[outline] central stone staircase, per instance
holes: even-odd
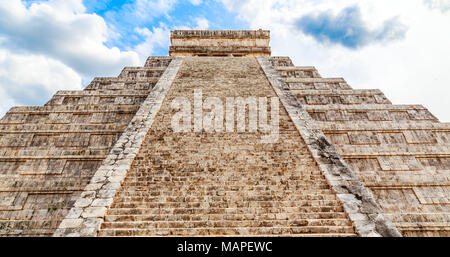
[[[280,133],[278,142],[273,144],[261,144],[262,133],[193,133],[176,133],[171,130],[171,119],[176,111],[171,108],[171,101],[177,97],[186,97],[193,103],[194,89],[202,89],[204,97],[218,97],[225,103],[225,97],[275,97],[276,95],[255,58],[251,57],[186,57],[169,91],[163,104],[136,157],[101,226],[97,236],[356,236],[355,231],[340,202],[330,188],[285,109],[280,106]]]

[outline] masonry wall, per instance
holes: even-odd
[[[388,217],[392,220],[404,236],[450,236],[450,151],[449,147],[450,137],[450,123],[441,123],[422,105],[392,105],[380,90],[354,90],[341,78],[322,78],[313,67],[294,67],[289,58],[272,58],[272,63],[283,77],[285,82],[314,119],[360,179],[372,192]]]
[[[58,91],[44,107],[14,107],[0,121],[0,236],[51,236],[72,207],[91,178],[134,115],[172,59],[168,57],[149,57],[145,67],[129,67],[124,69],[118,78],[95,78],[84,91]]]

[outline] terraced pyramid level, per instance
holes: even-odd
[[[423,107],[418,105],[394,105],[378,90],[354,90],[342,78],[322,78],[314,67],[295,67],[289,57],[270,57],[269,31],[173,31],[169,57],[150,57],[143,67],[127,68],[116,78],[96,78],[84,91],[59,91],[44,107],[14,107],[0,120],[0,236],[403,236],[450,236],[450,125],[439,121]],[[214,97],[225,103],[229,97],[280,99],[278,140],[271,143],[261,143],[262,132],[236,131],[209,132],[203,131],[175,132],[171,123],[174,115],[173,100],[182,96],[194,104],[194,92],[202,91],[203,98]],[[195,118],[195,107],[188,112]]]
[[[174,133],[171,128],[172,109],[170,104],[175,97],[190,96],[193,103],[194,89],[202,89],[204,97],[218,97],[225,102],[225,97],[272,97],[276,96],[255,58],[190,57],[186,58],[145,140],[109,210],[101,227],[99,236],[126,235],[152,236],[159,235],[282,235],[309,234],[354,235],[354,230],[344,211],[342,205],[331,190],[286,111],[281,112],[280,137],[277,143],[265,145],[260,142],[261,133],[195,133]]]

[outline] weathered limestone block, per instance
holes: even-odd
[[[26,121],[27,117],[27,114],[13,114],[7,113],[0,121],[0,123],[5,124],[22,124]]]
[[[407,142],[403,133],[377,133],[380,140],[381,144],[404,144]]]
[[[408,110],[408,113],[412,119],[417,120],[436,120],[436,117],[429,112],[429,111],[425,109],[423,110]]]
[[[367,113],[369,121],[389,121],[393,119],[391,117],[389,111],[368,111]]]
[[[348,132],[349,140],[350,140],[350,144],[357,145],[363,145],[380,144],[380,141],[376,132],[362,131],[360,132]]]
[[[27,160],[24,164],[19,167],[18,172],[20,174],[24,175],[55,174],[61,174],[64,168],[66,161],[64,160],[57,160],[45,159],[43,160]]]
[[[422,165],[426,167],[428,168],[426,169],[441,170],[450,170],[450,157],[431,157],[427,158],[421,158],[420,160]]]
[[[73,113],[50,113],[48,123],[55,124],[68,124],[72,122]]]
[[[261,55],[270,56],[271,51],[269,46],[270,40],[270,31],[265,31],[261,30],[255,31],[197,31],[180,30],[171,32],[171,45],[169,53],[170,56],[221,56],[236,55],[234,56]]]
[[[350,119],[348,113],[345,111],[337,110],[334,110],[326,112],[326,117],[328,121],[346,121]]]
[[[327,138],[330,139],[330,140],[333,144],[340,145],[350,144],[350,141],[349,136],[345,133],[333,134],[329,133],[331,134],[326,134]]]
[[[1,135],[0,133],[0,147],[27,147],[34,135],[30,134],[24,134],[20,135],[16,134],[5,134]]]
[[[270,60],[272,64],[272,66],[277,67],[277,66],[284,67],[293,67],[294,65],[292,61],[289,57],[271,57]]]
[[[396,170],[420,170],[424,169],[422,167],[415,157],[403,156],[387,156],[385,157],[378,157],[378,161],[380,162],[380,165],[383,170],[391,171]]]

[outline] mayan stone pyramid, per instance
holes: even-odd
[[[354,90],[341,78],[323,78],[314,67],[295,67],[289,57],[271,57],[270,31],[172,31],[169,57],[149,57],[143,67],[125,67],[118,77],[96,77],[83,91],[58,91],[45,106],[12,108],[0,121],[0,236],[450,236],[450,124],[442,123],[421,105],[394,105],[378,90]],[[204,97],[216,97],[224,102],[227,97],[265,97],[279,100],[279,121],[278,142],[261,143],[262,132],[174,132],[170,121],[176,112],[171,102],[178,97],[194,98],[195,91],[200,89]]]

